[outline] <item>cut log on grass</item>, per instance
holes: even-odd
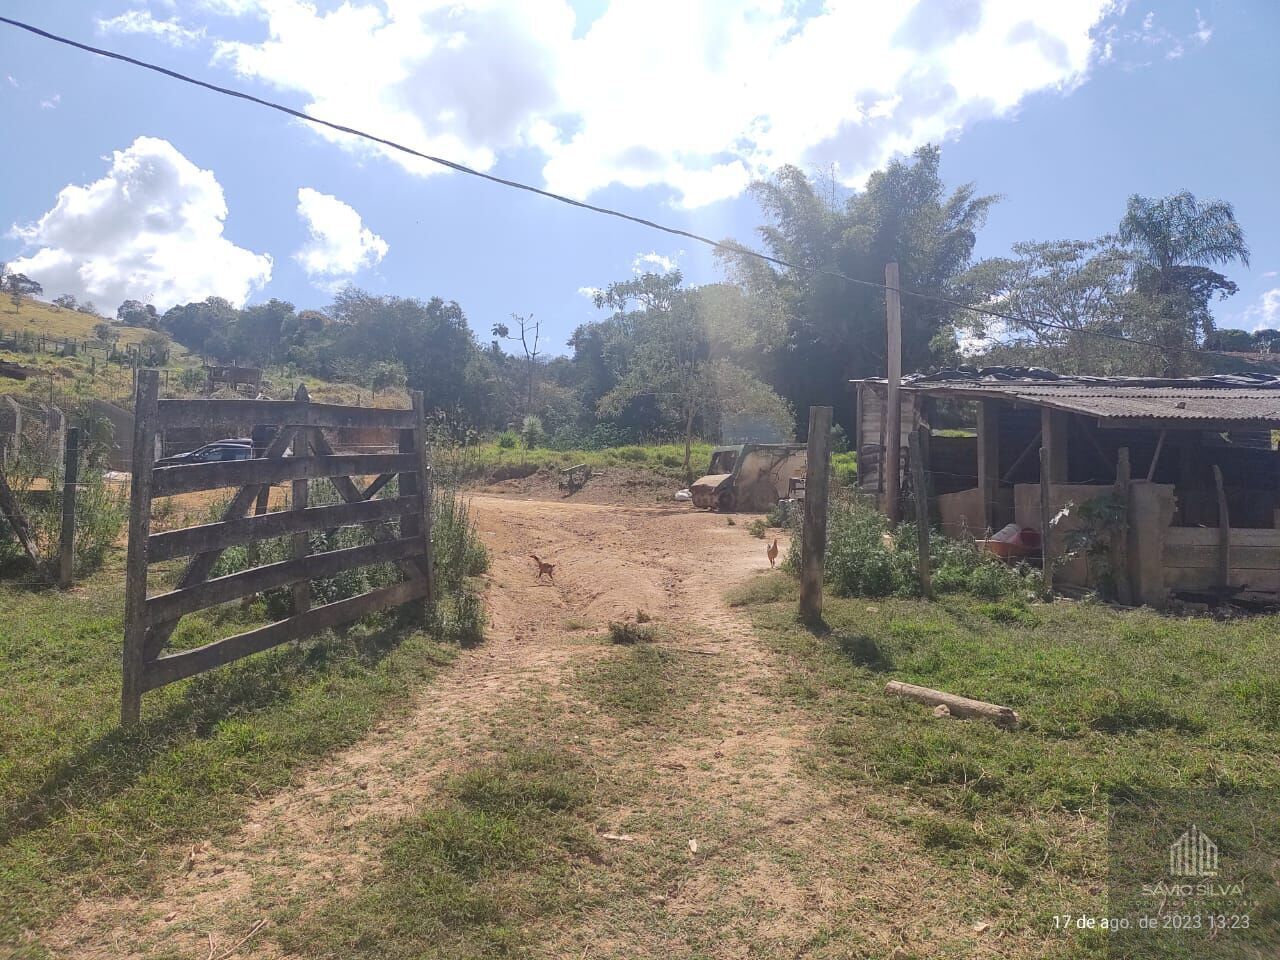
[[[945,706],[951,716],[987,719],[999,727],[1010,729],[1015,728],[1019,722],[1018,714],[1010,708],[898,681],[889,681],[883,693],[921,702],[931,706]]]

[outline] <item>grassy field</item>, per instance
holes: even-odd
[[[826,598],[827,633],[810,633],[795,622],[795,582],[783,575],[760,578],[732,598],[751,613],[759,634],[787,664],[785,691],[818,718],[823,735],[812,744],[814,773],[835,785],[872,785],[874,798],[866,807],[887,822],[908,829],[938,862],[984,872],[998,879],[1008,896],[998,907],[1009,925],[1031,921],[1046,937],[1054,935],[1054,916],[1066,913],[1106,914],[1107,818],[1112,806],[1178,791],[1207,793],[1214,807],[1251,794],[1274,798],[1280,784],[1280,671],[1274,647],[1280,616],[1227,621],[1162,617],[1149,611],[1121,611],[1093,603],[990,603],[956,595],[936,602]],[[886,697],[882,688],[892,678],[1014,707],[1022,717],[1021,729],[1009,733],[982,722],[938,721],[926,707]],[[1053,956],[1097,956],[1107,935],[1085,930]],[[1280,847],[1280,825],[1273,821],[1249,825],[1257,849]],[[1253,921],[1280,924],[1280,902],[1273,883]],[[1152,956],[1196,956],[1196,945],[1185,942]]]

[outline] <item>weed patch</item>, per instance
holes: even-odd
[[[589,783],[577,761],[559,752],[515,750],[458,776],[447,786],[445,803],[405,820],[385,847],[377,873],[357,895],[335,901],[295,926],[282,928],[279,938],[285,950],[321,957],[418,958],[429,944],[432,955],[459,957],[511,956],[521,954],[530,943],[531,925],[543,917],[560,916],[582,903],[568,876],[576,863],[594,854],[593,839],[583,823],[592,803]]]

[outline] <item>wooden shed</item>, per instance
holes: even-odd
[[[1040,448],[1048,448],[1052,510],[1122,490],[1127,507],[1128,547],[1123,574],[1134,602],[1162,605],[1172,591],[1261,599],[1280,598],[1280,457],[1271,431],[1280,429],[1280,377],[1257,375],[1167,379],[1063,377],[1048,372],[987,368],[948,371],[905,379],[901,388],[901,429],[896,445],[885,441],[887,384],[882,380],[857,380],[859,487],[885,501],[887,463],[895,461],[906,488],[908,436],[920,430],[932,515],[946,534],[979,536],[1010,523],[1039,530]],[[1062,571],[1058,582],[1084,584],[1088,574],[1077,560]],[[1054,527],[1052,548],[1058,555],[1071,520]],[[1126,455],[1130,479],[1117,478]]]

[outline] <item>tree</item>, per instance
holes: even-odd
[[[1231,205],[1219,200],[1200,201],[1188,191],[1158,200],[1132,194],[1117,234],[1132,263],[1133,302],[1129,315],[1140,324],[1145,338],[1159,343],[1161,356],[1152,358],[1164,376],[1183,376],[1192,361],[1188,347],[1197,346],[1215,327],[1208,303],[1237,293],[1237,284],[1212,268],[1238,261],[1247,266],[1250,252]]]
[[[847,384],[850,379],[885,374],[885,312],[883,290],[885,263],[897,260],[903,287],[950,300],[965,295],[959,280],[970,266],[976,235],[996,197],[978,196],[972,184],[947,192],[940,175],[940,151],[931,145],[872,174],[861,192],[820,191],[797,167],[783,167],[769,180],[753,184],[753,192],[764,211],[766,223],[758,229],[769,254],[805,269],[776,268],[740,251],[724,255],[732,277],[762,307],[759,357],[752,365],[796,407],[798,429],[803,431],[809,404],[834,404],[837,421],[851,434],[854,426],[853,395]],[[937,354],[937,335],[953,326],[961,310],[949,304],[903,296],[902,302],[904,370],[926,369]],[[831,273],[837,272],[866,283],[851,283]]]
[[[696,425],[730,414],[749,413],[789,422],[793,412],[775,392],[752,374],[725,359],[712,357],[705,302],[698,290],[676,290],[674,283],[640,285],[646,296],[633,297],[636,288],[629,287],[613,298],[615,304],[641,303],[642,309],[619,316],[632,335],[634,354],[615,386],[598,401],[601,414],[616,416],[627,406],[641,399],[651,400],[662,414],[675,422],[684,440],[684,474],[692,481],[691,448]],[[667,296],[647,296],[666,287]]]
[[[231,340],[232,347],[238,358],[252,361],[253,366],[265,366],[274,360],[282,340],[283,332],[295,324],[295,309],[292,303],[273,298],[266,303],[254,305],[239,311],[235,318]]]
[[[76,297],[70,294],[61,294],[52,301],[54,305],[64,309],[72,310],[76,310],[79,305]]]
[[[128,299],[119,306],[116,313],[117,318],[123,325],[152,329],[157,329],[159,325],[159,316],[155,307],[150,304],[145,304],[138,300]]]
[[[218,297],[210,297],[205,300],[172,307],[160,319],[160,328],[174,340],[194,351],[211,354],[220,359],[230,359],[230,338],[231,330],[238,317],[238,311],[225,299]]]
[[[1218,328],[1205,338],[1205,348],[1213,350],[1232,352],[1251,352],[1257,349],[1255,335],[1243,330],[1227,328]]]
[[[5,265],[0,265],[0,288],[9,294],[16,311],[20,309],[23,299],[40,295],[43,291],[42,285],[24,274],[8,272],[4,269]]]
[[[1134,359],[1131,351],[1115,338],[1124,335],[1124,308],[1129,287],[1127,265],[1108,237],[1090,241],[1025,242],[1012,245],[1015,257],[989,259],[974,266],[963,279],[968,298],[1019,320],[1008,321],[971,313],[961,319],[961,326],[977,338],[998,337],[998,346],[991,350],[988,359],[1040,365],[1065,373],[1084,374],[1118,373]]]
[[[113,329],[109,323],[105,322],[101,322],[94,325],[93,330],[93,334],[94,338],[104,343],[109,343],[116,339]]]
[[[533,413],[534,387],[539,348],[541,321],[534,321],[532,314],[528,317],[512,313],[511,318],[519,327],[519,333],[516,337],[511,334],[510,329],[506,324],[495,324],[492,328],[492,335],[499,338],[519,342],[524,352],[526,364],[526,392],[525,405],[526,417]]]

